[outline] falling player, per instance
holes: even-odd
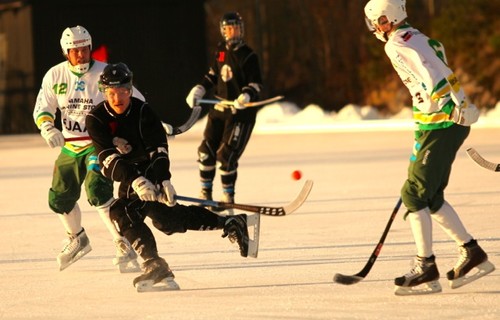
[[[256,256],[256,242],[249,239],[247,224],[249,220],[254,220],[253,227],[258,228],[258,214],[250,216],[243,214],[227,217],[218,215],[202,207],[176,204],[176,192],[171,182],[169,151],[168,143],[162,128],[162,123],[147,103],[132,97],[132,73],[124,63],[109,64],[104,70],[100,78],[106,100],[99,104],[86,118],[87,128],[96,148],[103,174],[110,179],[120,182],[119,197],[111,206],[111,217],[123,235],[144,260],[143,274],[134,279],[134,285],[138,291],[163,290],[174,290],[179,288],[174,279],[174,275],[165,260],[159,256],[153,233],[144,221],[146,217],[150,217],[154,226],[161,231],[168,235],[189,230],[223,230],[223,237],[227,236],[233,242],[237,242],[242,256]]]

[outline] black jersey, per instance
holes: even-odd
[[[156,184],[171,178],[167,139],[161,121],[147,103],[132,96],[130,106],[124,114],[116,114],[106,101],[100,102],[89,114],[86,118],[87,129],[97,151],[102,173],[110,179],[121,182],[128,187],[134,179],[142,175]]]
[[[251,101],[255,101],[259,99],[259,95],[262,88],[262,80],[260,67],[257,55],[250,47],[242,43],[233,48],[228,49],[225,43],[222,42],[218,44],[213,63],[209,71],[205,76],[201,84],[207,89],[215,89],[215,95],[225,100],[234,100],[242,93],[248,93]]]

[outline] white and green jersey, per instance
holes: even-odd
[[[449,127],[453,124],[450,114],[455,106],[459,106],[466,102],[466,96],[456,76],[447,64],[444,47],[440,42],[429,38],[416,29],[405,23],[391,34],[385,46],[385,51],[398,74],[403,82],[409,90],[412,97],[414,118],[420,130],[430,130]]]
[[[44,76],[40,90],[37,97],[33,114],[34,120],[38,128],[45,120],[54,123],[57,109],[61,111],[62,131],[65,139],[71,139],[72,141],[65,144],[62,151],[70,155],[79,155],[88,152],[92,146],[91,140],[74,140],[76,138],[84,138],[89,136],[85,124],[85,119],[88,113],[98,104],[104,100],[104,96],[99,90],[99,76],[107,64],[99,61],[92,61],[90,67],[89,71],[84,74],[78,74],[71,72],[68,66],[69,62],[65,61],[52,67]],[[133,95],[144,101],[144,98],[140,92],[134,88]]]

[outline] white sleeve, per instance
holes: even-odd
[[[55,117],[58,106],[58,101],[55,93],[53,87],[52,74],[50,69],[43,78],[41,87],[37,96],[34,109],[33,114],[34,121],[38,128],[39,128],[42,123],[46,121],[54,122]]]

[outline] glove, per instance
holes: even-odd
[[[249,94],[245,93],[241,93],[235,101],[234,99],[234,105],[233,103],[234,108],[238,110],[242,110],[246,108],[247,107],[243,104],[250,102],[250,98]]]
[[[188,95],[186,99],[186,101],[190,108],[192,108],[197,105],[199,105],[198,100],[202,98],[205,94],[206,92],[205,88],[201,85],[195,85],[191,90]]]
[[[52,122],[48,121],[44,121],[41,125],[40,128],[41,132],[41,136],[45,139],[47,143],[51,148],[64,146],[65,142],[64,136],[63,135],[59,129],[55,128]]]
[[[161,193],[158,200],[163,203],[170,207],[172,207],[176,205],[176,200],[175,198],[176,192],[173,186],[170,181],[171,180],[166,180],[162,182],[162,186],[160,187]]]
[[[163,127],[167,135],[169,136],[173,135],[173,127],[171,125],[164,122],[162,122]]]
[[[469,104],[465,102],[459,107],[455,107],[453,110],[451,115],[454,122],[457,124],[464,126],[469,126],[478,121],[480,113],[476,106],[473,104]]]
[[[133,189],[137,194],[142,201],[156,201],[157,199],[155,186],[149,180],[142,176],[137,177],[132,183],[132,187]]]

